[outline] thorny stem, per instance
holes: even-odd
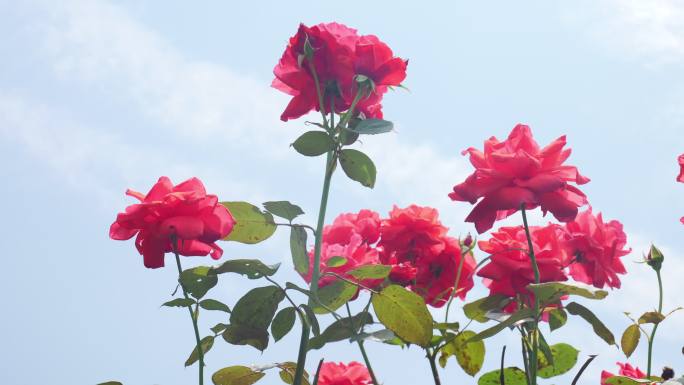
[[[539,321],[539,309],[540,305],[538,297],[534,296],[533,312],[534,316],[534,321],[530,335],[532,346],[529,355],[529,371],[531,383],[530,385],[536,385],[537,381],[537,364],[538,350],[539,346],[537,333]],[[528,246],[528,253],[534,272],[534,280],[535,284],[540,284],[540,274],[533,248],[533,244],[526,215],[525,203],[521,204],[521,205],[521,210]]]
[[[361,339],[357,339],[357,343],[362,354],[365,363],[371,377],[372,381],[374,385],[379,385],[378,381],[373,370],[369,359],[364,346],[364,341]],[[356,325],[354,325],[353,319],[350,308],[348,303],[345,303],[346,308],[349,319],[350,326],[351,330],[353,336],[357,336],[357,332]],[[363,327],[363,324],[360,326]]]
[[[203,385],[204,362],[204,353],[201,345],[201,341],[198,326],[197,320],[194,313],[191,305],[188,305],[187,308],[189,312],[193,326],[196,342],[196,347],[198,352],[199,362],[199,385]],[[180,277],[182,273],[182,268],[178,252],[178,240],[176,236],[172,236],[171,240],[176,261],[179,277],[179,283],[185,299],[189,299],[186,289],[180,281]]]
[[[441,385],[441,382],[437,368],[436,363],[437,350],[433,351],[435,352],[430,352],[430,350],[426,349],[427,353],[427,357],[430,364],[431,369],[435,385]]]
[[[312,276],[310,288],[311,294],[310,301],[320,303],[318,299],[318,292],[320,276],[320,265],[322,242],[322,236],[332,176],[333,175],[338,158],[339,143],[336,143],[335,148],[327,153],[326,162],[326,168],[315,234],[314,255],[312,270]],[[307,348],[310,329],[309,325],[303,325],[296,370],[293,380],[293,385],[302,385],[307,352]],[[325,129],[331,134],[334,134],[335,127],[330,126],[325,115],[323,96],[313,62],[309,59],[308,61],[312,75],[314,78]],[[339,129],[343,129],[350,119],[356,105],[360,99],[364,87],[360,87],[354,99],[349,108],[342,118],[337,127]],[[334,106],[334,98],[332,102]]]
[[[654,342],[655,335],[659,325],[659,323],[655,323],[653,327],[650,337],[648,339],[648,352],[647,373],[647,377],[651,377],[652,361],[652,353]],[[663,305],[663,288],[661,275],[659,270],[656,270],[657,277],[658,281],[659,291],[659,298],[658,313],[661,314]]]
[[[458,284],[459,284],[463,266],[465,258],[470,249],[468,249],[465,253],[461,252],[461,258],[458,265],[456,277],[455,282],[453,286],[453,290],[451,293],[450,298],[448,302],[446,307],[445,318],[445,323],[447,323],[450,309],[452,303],[454,299],[457,295],[458,289]]]
[[[307,61],[313,78],[317,93],[318,97],[319,107],[326,130],[332,130],[332,124],[330,127],[326,117],[324,105],[323,94],[320,87],[320,82],[312,60],[308,59]]]

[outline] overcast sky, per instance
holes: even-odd
[[[530,124],[541,145],[566,133],[573,153],[569,161],[593,181],[584,187],[595,210],[624,223],[633,253],[625,258],[629,272],[621,290],[612,292],[603,303],[589,303],[618,336],[629,323],[621,312],[641,313],[657,305],[655,273],[635,262],[653,241],[665,251],[666,310],[684,304],[684,227],[677,221],[684,213],[684,185],[675,183],[677,155],[684,151],[684,3],[680,0],[604,0],[507,2],[319,2],[53,1],[0,1],[0,141],[3,259],[0,380],[4,384],[91,384],[115,378],[127,384],[189,384],[196,380],[196,367],[182,368],[194,342],[186,312],[161,307],[175,287],[175,268],[146,270],[132,243],[108,240],[108,225],[131,200],[122,194],[128,187],[145,192],[163,174],[178,182],[195,175],[224,200],[290,200],[305,208],[305,222],[314,224],[323,170],[322,160],[300,157],[288,145],[306,129],[302,119],[284,124],[278,119],[289,98],[270,88],[273,68],[299,22],[337,21],[379,36],[400,56],[410,59],[406,84],[410,92],[396,91],[385,97],[385,117],[395,123],[396,133],[365,139],[360,147],[377,162],[378,184],[370,191],[336,174],[330,200],[330,216],[369,207],[385,215],[393,206],[413,203],[437,207],[454,237],[474,229],[462,221],[471,207],[448,200],[448,191],[472,170],[460,151],[493,135],[503,139],[517,122]],[[380,380],[386,384],[429,383],[430,370],[420,350],[369,344],[369,351]],[[580,319],[572,319],[565,328],[547,337],[552,342],[571,342],[581,351],[580,360],[599,353],[582,383],[598,383],[600,369],[614,370],[622,353],[594,337]],[[234,347],[218,341],[207,357],[209,374],[225,366],[296,360],[297,331],[262,354],[250,347]],[[285,231],[254,248],[224,243],[224,258],[261,258],[269,263],[284,262],[277,280],[303,283],[292,271]],[[675,315],[659,329],[655,367],[670,365],[683,374],[684,313]],[[501,345],[509,344],[509,365],[519,365],[519,340],[511,331],[486,342],[490,354],[482,373],[496,368]],[[362,360],[354,346],[342,341],[310,355],[308,369],[313,371],[319,357],[337,361]],[[234,277],[223,279],[212,295],[232,305],[250,286],[267,284]],[[442,375],[445,384],[475,383],[452,361]],[[645,345],[641,345],[631,361],[645,369]],[[224,318],[204,313],[204,330]],[[182,261],[188,266],[212,261],[196,258]],[[479,283],[468,300],[485,295]],[[262,382],[279,383],[276,372]],[[567,377],[543,383],[570,383]],[[519,223],[517,215],[505,223]]]

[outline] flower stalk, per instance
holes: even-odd
[[[529,334],[531,346],[529,350],[529,365],[528,363],[530,381],[530,385],[536,385],[537,381],[538,351],[539,347],[538,334],[540,304],[537,296],[534,296],[533,306],[534,320]],[[540,284],[540,274],[533,247],[533,244],[527,218],[525,205],[524,202],[521,206],[521,210],[525,232],[528,244],[528,253],[534,272],[534,284]]]
[[[204,353],[202,348],[197,319],[191,305],[188,305],[187,308],[189,312],[193,326],[196,343],[196,347],[198,354],[199,377],[198,382],[199,385],[204,385]],[[172,244],[179,276],[179,283],[185,299],[189,299],[189,296],[183,284],[180,280],[182,272],[182,268],[178,251],[178,238],[172,234],[171,239]]]
[[[655,323],[653,327],[651,334],[648,339],[648,347],[647,370],[647,377],[650,377],[652,373],[652,354],[655,336],[659,323]],[[662,315],[663,299],[663,289],[662,280],[661,276],[660,269],[655,269],[657,277],[659,290],[659,298],[658,313]]]

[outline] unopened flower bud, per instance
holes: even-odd
[[[471,247],[473,240],[471,234],[469,233],[465,238],[463,241],[463,244],[467,247]]]
[[[664,257],[662,253],[658,248],[653,245],[652,244],[648,255],[646,258],[646,263],[650,266],[656,271],[660,271],[662,264],[664,260]]]

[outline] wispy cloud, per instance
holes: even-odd
[[[651,64],[659,64],[684,61],[684,3],[680,0],[651,0],[647,1],[633,0],[602,0],[574,2],[567,5],[565,9],[568,17],[581,24],[590,37],[597,40],[602,45],[610,50],[617,50],[621,53],[644,60]]]

